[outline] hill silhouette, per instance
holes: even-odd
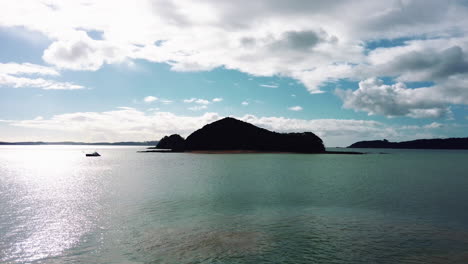
[[[163,137],[159,142],[156,147],[158,149],[170,149],[177,152],[184,151],[185,149],[185,142],[184,138],[177,134],[172,134],[174,135]]]
[[[468,149],[468,138],[447,138],[445,139],[420,139],[411,141],[395,142],[391,142],[387,140],[359,141],[347,147],[349,148],[383,148],[406,149]]]
[[[223,151],[236,150],[249,151],[272,152],[288,152],[311,153],[325,153],[325,148],[321,139],[312,132],[294,133],[279,133],[260,128],[249,123],[228,117],[206,125],[188,136],[184,143],[185,151]],[[168,143],[182,145],[180,136],[176,135],[172,135],[169,137],[165,136],[157,147],[166,148],[172,146]],[[183,151],[179,148],[176,150],[174,147],[173,151]]]

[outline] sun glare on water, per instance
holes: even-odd
[[[92,166],[99,160],[86,158],[84,154],[84,149],[58,146],[31,146],[29,151],[23,151],[16,153],[12,151],[3,152],[2,157],[0,166],[8,168],[2,170],[8,173],[0,176],[1,188],[10,188],[9,192],[0,192],[0,198],[7,201],[8,207],[3,209],[9,215],[5,220],[11,222],[4,226],[15,226],[15,229],[6,230],[6,236],[10,238],[11,245],[6,249],[0,248],[0,252],[5,251],[0,258],[1,261],[18,260],[27,262],[59,255],[76,244],[84,234],[96,225],[96,219],[100,205],[96,190],[96,177],[99,171],[106,168],[98,166]],[[3,197],[2,193],[8,193],[9,197]]]

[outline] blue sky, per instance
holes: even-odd
[[[276,0],[252,2],[204,1],[132,1],[88,3],[84,1],[49,1],[0,2],[0,141],[133,141],[156,140],[167,134],[179,133],[184,136],[206,124],[226,116],[233,116],[277,132],[312,131],[323,138],[327,146],[346,146],[358,140],[375,139],[403,140],[439,137],[466,137],[468,122],[468,40],[465,27],[468,18],[467,5],[462,1],[375,1],[337,2],[293,0],[288,5]],[[349,10],[344,16],[342,10]]]

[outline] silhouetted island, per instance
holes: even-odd
[[[385,139],[383,140],[363,141],[357,142],[347,147],[350,148],[382,148],[405,149],[468,149],[468,138],[447,138],[445,139],[421,139],[409,141],[397,142],[391,142]]]
[[[264,152],[283,152],[306,153],[336,153],[334,152],[326,152],[322,140],[312,132],[292,133],[279,133],[258,127],[246,122],[234,118],[228,117],[208,124],[191,134],[184,140],[181,136],[176,134],[162,138],[154,151],[142,151],[145,152],[165,152],[170,149],[174,152],[181,152],[218,153],[241,153]],[[355,152],[339,152],[339,154],[362,154]]]
[[[297,133],[281,133],[273,132],[233,118],[228,117],[207,125],[188,136],[185,143],[186,149],[191,151],[202,150],[245,150],[283,152],[321,153],[325,151],[322,140],[317,136],[311,132]]]
[[[164,136],[158,143],[156,147],[156,149],[169,149],[176,152],[181,152],[185,150],[185,139],[179,135],[178,134],[174,134],[170,136]]]

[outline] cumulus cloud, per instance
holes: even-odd
[[[313,31],[309,30],[307,31],[287,31],[283,33],[281,39],[272,44],[274,50],[277,48],[281,50],[286,48],[295,51],[309,51],[315,46],[321,42],[325,41],[326,33],[320,34]],[[336,38],[332,38],[331,37],[332,41],[336,41]]]
[[[459,101],[459,98],[441,96],[445,87],[427,87],[412,89],[407,88],[405,84],[400,82],[392,85],[385,85],[382,80],[371,78],[366,80],[359,82],[359,89],[355,90],[336,90],[337,95],[343,100],[343,107],[366,112],[370,115],[382,115],[390,117],[401,116],[407,116],[415,118],[431,118],[450,117],[451,113],[450,108],[446,105],[449,103],[468,103],[468,100]],[[455,85],[452,89],[456,89]]]
[[[223,98],[214,98],[213,97],[212,102],[219,102],[223,101]]]
[[[150,103],[158,100],[158,98],[153,96],[147,96],[144,98],[144,102]]]
[[[184,99],[183,102],[186,103],[191,103],[195,101],[196,100],[198,99],[194,98],[191,98],[189,99]]]
[[[10,125],[18,127],[24,127],[30,129],[38,129],[54,131],[60,131],[66,134],[73,140],[83,141],[83,139],[91,141],[95,138],[108,141],[147,140],[156,140],[167,134],[171,134],[177,132],[186,135],[194,130],[199,128],[200,124],[205,124],[219,119],[218,115],[214,113],[206,113],[198,117],[180,116],[165,112],[142,112],[130,107],[122,107],[118,109],[104,112],[81,112],[55,115],[49,118],[15,121],[9,121]]]
[[[69,140],[84,141],[132,141],[157,140],[168,134],[178,133],[185,136],[207,124],[222,118],[218,113],[206,113],[195,116],[176,115],[172,113],[152,111],[143,112],[130,107],[121,107],[115,110],[100,112],[79,112],[55,115],[49,118],[40,117],[29,120],[3,120],[6,124],[19,129],[23,128],[36,131],[50,131],[46,134],[59,134]],[[394,140],[413,139],[419,133],[423,132],[429,137],[432,130],[440,128],[439,124],[432,123],[425,126],[399,127],[394,127],[375,121],[362,120],[320,119],[312,120],[277,117],[261,117],[252,115],[234,117],[264,128],[281,132],[296,132],[311,131],[323,138],[327,146],[345,146],[362,139],[380,139],[385,138]],[[53,140],[57,140],[54,136]],[[46,138],[42,140],[50,140]]]
[[[375,12],[372,16],[369,17],[368,23],[361,25],[366,29],[374,31],[375,30],[386,31],[395,36],[403,34],[408,34],[408,31],[413,33],[416,27],[421,27],[422,31],[427,30],[428,24],[440,28],[440,23],[451,19],[447,16],[458,12],[450,9],[455,7],[440,1],[392,1],[384,9],[379,12]],[[461,3],[461,8],[464,8]]]
[[[289,107],[288,110],[295,111],[301,111],[304,109],[300,106],[291,106],[293,107]]]
[[[27,63],[20,64],[16,63],[0,63],[0,86],[18,88],[38,88],[46,90],[68,90],[83,89],[83,86],[67,82],[63,82],[37,77],[37,75],[46,76],[58,76],[59,74],[55,69],[45,66]]]
[[[241,105],[245,106],[249,105],[249,102],[245,101],[244,101],[240,103],[242,104]]]
[[[414,40],[406,41],[404,45],[386,48],[379,48],[371,51],[367,58],[367,64],[350,67],[349,72],[344,72],[340,75],[350,79],[363,78],[367,80],[359,82],[359,89],[355,91],[349,90],[345,92],[339,89],[335,92],[343,99],[343,107],[360,111],[364,111],[372,115],[376,114],[388,116],[407,116],[415,118],[451,117],[450,105],[457,104],[468,104],[468,56],[467,52],[468,44],[468,37],[455,37],[453,38],[441,38],[425,40]],[[384,85],[373,76],[393,76],[396,81],[394,85]],[[422,88],[410,89],[405,85],[409,82],[425,82],[434,84]]]
[[[361,138],[392,138],[396,136],[396,133],[394,128],[387,126],[382,123],[374,121],[356,120],[328,119],[317,119],[313,120],[295,119],[280,117],[259,117],[252,115],[244,115],[241,119],[267,129],[284,132],[292,132],[311,131],[322,137],[323,140],[329,144],[338,144],[332,142],[351,142],[354,140]]]
[[[342,68],[329,72],[325,69],[340,65],[363,65],[367,64],[365,42],[383,38],[426,36],[444,38],[466,34],[467,9],[462,1],[441,2],[437,0],[387,1],[357,0],[352,3],[345,1],[311,1],[295,0],[291,1],[267,0],[252,1],[240,0],[235,2],[208,0],[194,2],[188,0],[116,1],[81,2],[50,0],[46,1],[26,1],[11,3],[2,3],[0,14],[0,25],[5,27],[22,26],[29,30],[41,32],[54,41],[44,53],[43,60],[61,68],[79,70],[96,70],[106,63],[117,63],[127,59],[144,59],[149,61],[169,63],[177,71],[210,70],[217,67],[239,70],[254,75],[267,76],[278,75],[291,77],[303,82],[311,92],[319,92],[322,83],[339,78],[347,78]],[[93,32],[102,32],[100,39],[88,37]],[[112,7],[113,13],[107,12]]]
[[[467,53],[468,43],[468,38],[463,37],[450,38],[406,41],[403,46],[376,49],[370,52],[368,58],[369,67],[360,67],[356,74],[364,77],[366,73],[376,76],[394,76],[398,81],[409,82],[425,81],[444,82],[448,77],[458,76],[467,77],[468,71],[468,57]]]
[[[210,101],[203,99],[198,99],[194,102],[198,104],[202,104],[205,105],[210,104]]]
[[[77,31],[71,39],[62,40],[58,40],[52,43],[44,52],[43,57],[44,61],[63,69],[80,70],[90,70],[94,71],[99,69],[105,63],[109,63],[122,62],[127,57],[119,51],[117,46],[113,46],[101,40],[95,40],[91,38],[83,31]]]
[[[401,83],[417,81],[433,82],[438,91],[451,97],[444,105],[435,105],[431,100],[428,107],[420,103],[401,111],[401,115],[414,116],[440,116],[448,113],[449,104],[457,101],[464,102],[463,98],[456,98],[453,92],[468,89],[461,86],[453,89],[454,78],[459,82],[468,79],[468,41],[466,26],[468,22],[468,8],[463,0],[448,1],[431,0],[389,1],[359,0],[355,1],[315,1],[293,0],[285,2],[280,0],[236,1],[145,0],[125,1],[64,1],[54,0],[42,1],[3,1],[0,10],[0,27],[23,27],[29,31],[40,32],[53,41],[43,54],[44,61],[60,69],[96,71],[106,64],[120,63],[130,60],[143,59],[151,62],[168,63],[174,71],[205,71],[220,67],[243,72],[256,76],[270,76],[291,77],[303,83],[310,93],[322,93],[326,84],[345,79],[359,81],[374,77],[390,77]],[[390,110],[388,105],[376,106],[377,99],[373,98],[374,107],[367,106],[373,114],[400,114],[395,110]],[[374,49],[367,45],[383,39],[391,44]],[[92,32],[100,32],[100,38],[91,38]],[[354,97],[361,96],[359,91]],[[396,93],[402,94],[401,88]]]

